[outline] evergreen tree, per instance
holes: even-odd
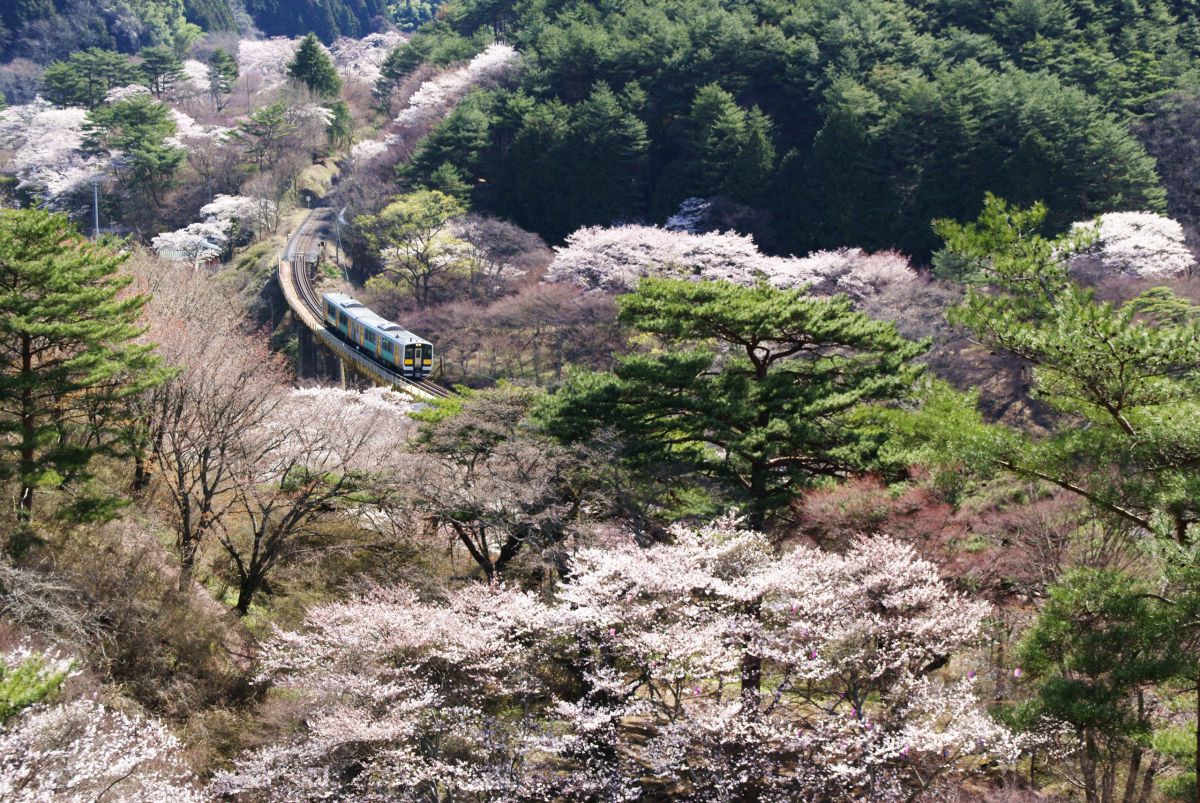
[[[1019,210],[989,195],[978,221],[967,225],[939,220],[937,228],[960,267],[958,272],[974,284],[963,302],[949,312],[950,320],[988,348],[1015,356],[1033,367],[1034,391],[1058,415],[1048,434],[1033,441],[1000,425],[984,425],[972,398],[939,392],[913,422],[926,445],[925,459],[987,472],[998,468],[1055,485],[1085,499],[1102,514],[1183,545],[1196,543],[1200,512],[1200,320],[1172,305],[1161,314],[1145,315],[1146,302],[1120,305],[1095,300],[1093,292],[1070,280],[1067,259],[1090,241],[1083,231],[1051,239],[1039,234],[1048,214],[1043,205]]]
[[[1036,699],[1022,711],[1022,719],[1039,729],[1047,722],[1068,726],[1080,748],[1076,754],[1087,800],[1114,799],[1111,791],[1122,768],[1126,783],[1125,801],[1135,800],[1132,793],[1143,779],[1143,759],[1154,725],[1154,707],[1146,705],[1146,694],[1154,692],[1156,685],[1170,680],[1185,667],[1177,613],[1161,603],[1152,592],[1129,576],[1113,570],[1080,569],[1067,574],[1049,590],[1049,599],[1022,640],[1017,654],[1022,666],[1036,684]],[[1151,780],[1155,771],[1152,766],[1148,770]]]
[[[765,204],[770,197],[771,180],[775,173],[776,153],[772,140],[772,122],[756,105],[746,114],[745,135],[728,176],[721,189],[735,199],[750,204]]]
[[[406,169],[407,174],[422,182],[429,183],[434,172],[447,162],[451,163],[465,175],[477,175],[483,155],[490,145],[490,118],[482,103],[483,99],[473,94],[466,99],[419,144]]]
[[[70,675],[70,664],[50,660],[45,654],[31,654],[14,665],[10,665],[5,655],[0,660],[0,726],[25,709],[54,697]]]
[[[5,352],[0,369],[0,450],[11,456],[2,463],[3,477],[17,481],[18,518],[26,527],[33,521],[35,490],[83,482],[93,457],[120,453],[123,399],[162,380],[163,375],[149,346],[135,344],[138,314],[146,298],[122,293],[130,279],[117,274],[125,255],[81,238],[63,215],[34,210],[0,210],[0,343]],[[95,498],[79,491],[67,512],[82,517],[105,515],[118,501],[113,498]]]
[[[332,61],[321,46],[315,35],[310,33],[302,41],[293,59],[288,65],[288,74],[290,78],[304,84],[313,92],[324,97],[335,97],[341,91],[342,83]]]
[[[433,42],[430,38],[414,37],[413,39],[398,46],[389,53],[380,67],[380,76],[377,80],[373,91],[379,105],[386,113],[391,113],[390,99],[393,91],[404,79],[429,58],[433,48]]]
[[[258,109],[248,119],[241,121],[234,136],[244,144],[246,154],[258,169],[271,167],[280,156],[287,143],[299,129],[288,117],[286,104],[281,100],[275,103]]]
[[[43,91],[47,99],[59,106],[81,106],[91,109],[101,104],[110,89],[142,82],[142,71],[126,55],[97,48],[72,53],[66,62],[57,61],[48,66],[42,80]]]
[[[344,149],[351,144],[353,133],[353,123],[348,105],[343,101],[337,101],[327,106],[332,113],[332,117],[327,127],[326,133],[331,148],[335,150]]]
[[[697,91],[687,119],[687,143],[694,173],[694,193],[706,196],[721,192],[730,178],[746,138],[747,126],[746,113],[737,104],[733,96],[716,84],[708,84]]]
[[[645,210],[645,189],[648,142],[646,125],[623,107],[617,96],[606,83],[595,86],[588,98],[574,107],[571,117],[572,133],[565,156],[573,174],[572,180],[559,187],[554,200],[564,204],[568,213],[567,230],[588,224],[607,224],[621,217],[638,216]]]
[[[445,162],[430,175],[426,183],[429,188],[450,196],[465,204],[470,201],[471,186],[464,178],[457,168],[449,162]]]
[[[92,153],[121,153],[123,157],[118,168],[129,186],[143,192],[156,205],[161,203],[163,194],[171,185],[175,172],[185,159],[186,151],[165,141],[176,132],[176,126],[166,106],[142,94],[120,102],[98,107],[89,112],[85,128],[84,151]]]
[[[663,349],[620,358],[614,373],[578,372],[539,409],[540,420],[550,433],[569,441],[586,440],[607,427],[623,435],[625,457],[634,468],[649,471],[682,469],[690,479],[709,478],[720,482],[731,497],[748,503],[753,527],[761,528],[769,516],[779,513],[798,492],[822,477],[836,477],[875,466],[882,433],[854,418],[863,405],[905,397],[921,369],[910,363],[926,346],[902,339],[891,324],[878,322],[852,310],[846,296],[826,298],[764,286],[746,287],[725,282],[644,279],[635,293],[619,298],[619,320],[639,332],[659,338]]]
[[[156,97],[160,97],[167,92],[180,80],[184,77],[182,63],[171,48],[159,45],[142,49],[139,55],[142,59],[141,69],[144,82]]]
[[[523,227],[553,238],[565,236],[572,229],[563,209],[555,200],[560,187],[570,179],[571,166],[563,156],[571,127],[570,110],[565,104],[555,101],[535,106],[523,119],[509,149],[499,193],[499,210]]]
[[[229,52],[218,48],[210,55],[208,63],[208,77],[210,88],[210,93],[215,109],[220,112],[225,108],[233,91],[239,76],[239,68],[236,60]]]

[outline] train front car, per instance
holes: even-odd
[[[400,325],[382,318],[351,297],[336,293],[327,293],[323,295],[324,322],[344,339],[382,364],[408,378],[421,379],[429,375],[432,369],[432,344],[410,332]]]

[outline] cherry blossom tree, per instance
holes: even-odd
[[[195,267],[211,259],[217,258],[224,252],[229,240],[229,221],[214,220],[194,223],[177,230],[157,235],[151,239],[151,247],[162,257],[176,261],[188,261]]]
[[[182,69],[187,83],[189,83],[195,93],[200,94],[208,93],[210,90],[209,69],[208,65],[195,59],[185,59],[182,63]]]
[[[415,801],[469,795],[504,801],[519,798],[523,748],[533,720],[520,716],[521,704],[533,707],[544,689],[531,664],[538,654],[525,645],[546,632],[546,607],[526,593],[475,584],[442,601],[426,602],[406,589],[378,589],[352,601],[318,606],[309,612],[304,632],[280,633],[263,648],[262,676],[304,695],[314,704],[302,734],[290,744],[272,746],[244,757],[232,772],[218,774],[212,789],[219,794],[246,794],[265,801],[308,801],[340,794],[356,799]]]
[[[274,88],[286,82],[287,78],[287,65],[292,60],[301,40],[281,37],[259,40],[240,40],[237,50],[237,61],[240,73],[243,77],[243,83],[256,83],[259,90]],[[254,76],[253,82],[245,79],[250,76]]]
[[[117,86],[109,89],[104,98],[104,103],[109,104],[119,103],[135,97],[152,95],[151,90],[143,84],[136,83],[123,86]]]
[[[88,112],[80,108],[57,109],[38,99],[33,103],[11,107],[0,112],[0,167],[20,179],[18,188],[39,195],[51,208],[62,209],[72,194],[101,177],[108,166],[107,159],[82,154],[83,128]]]
[[[905,799],[941,778],[970,768],[969,755],[1011,760],[1016,744],[974,701],[969,680],[949,685],[931,674],[976,640],[987,609],[948,590],[933,565],[918,558],[912,548],[883,537],[857,540],[844,556],[804,547],[774,558],[765,537],[724,520],[698,531],[674,530],[675,544],[642,549],[632,546],[588,549],[576,556],[574,580],[560,591],[587,687],[594,689],[579,704],[578,717],[641,718],[657,725],[635,762],[655,767],[660,784],[690,786],[688,799],[707,800],[865,798],[874,800]],[[609,751],[602,739],[586,751],[598,763]],[[769,694],[759,689],[763,677],[771,678]]]
[[[373,84],[379,78],[381,66],[391,52],[405,41],[405,35],[395,31],[368,34],[360,39],[348,37],[339,37],[328,47],[339,72],[343,78],[360,80],[366,83]]]
[[[1118,212],[1101,215],[1096,221],[1075,224],[1075,230],[1096,229],[1096,239],[1089,249],[1069,260],[1069,267],[1075,271],[1090,274],[1108,275],[1120,273],[1140,278],[1171,277],[1191,274],[1196,266],[1195,258],[1186,244],[1182,227],[1179,223],[1162,215],[1150,212]]]
[[[347,515],[344,505],[353,498],[379,494],[378,485],[404,481],[387,473],[397,441],[413,428],[407,413],[413,407],[392,394],[381,390],[365,393],[334,389],[315,388],[290,392],[271,412],[270,416],[238,438],[231,470],[239,524],[224,519],[217,538],[231,562],[239,586],[235,610],[245,615],[256,595],[266,587],[271,573],[280,565],[304,554],[317,555],[330,546],[320,527]]]
[[[254,233],[265,231],[273,231],[278,222],[278,212],[277,205],[268,199],[248,196],[217,194],[210,203],[201,208],[200,213],[207,222],[223,223],[227,226],[236,226],[239,230]]]
[[[698,280],[723,280],[749,286],[761,280],[781,288],[812,286],[816,292],[845,292],[860,300],[891,286],[912,282],[917,276],[903,256],[891,251],[870,254],[856,248],[817,252],[803,258],[764,256],[750,236],[729,232],[691,233],[680,221],[677,229],[630,225],[609,228],[589,227],[570,234],[565,245],[556,248],[556,257],[547,274],[547,281],[571,282],[587,289],[620,293],[632,290],[643,277],[694,278]]]
[[[84,698],[61,703],[37,702],[0,724],[0,798],[15,803],[39,803],[50,800],[78,803],[103,799],[148,803],[165,799],[199,803],[206,798],[183,761],[181,743],[161,722],[111,708],[96,700]],[[57,688],[73,671],[74,662],[57,656],[39,657],[20,649],[0,656],[0,667],[17,668],[35,661],[40,677]]]
[[[213,785],[216,793],[245,793],[267,800],[313,800],[347,795],[361,799],[418,800],[434,794],[484,796],[491,800],[634,800],[649,797],[704,801],[831,799],[912,800],[991,761],[1011,762],[1021,744],[982,710],[973,677],[943,678],[950,657],[968,650],[978,637],[987,608],[953,593],[911,548],[881,536],[859,539],[842,556],[804,547],[776,556],[765,538],[726,519],[698,530],[674,529],[673,542],[645,549],[620,540],[579,551],[569,581],[549,600],[494,584],[469,586],[439,601],[424,599],[407,589],[377,589],[351,601],[316,606],[299,632],[279,632],[264,648],[263,677],[306,697],[312,707],[295,741],[249,754]]]
[[[395,118],[394,124],[403,129],[443,117],[471,88],[493,84],[508,76],[519,61],[518,53],[510,46],[498,43],[490,46],[464,66],[441,74],[423,83],[410,99],[408,106]]]

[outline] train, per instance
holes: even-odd
[[[397,324],[381,317],[350,296],[336,293],[325,293],[322,297],[324,323],[344,340],[406,378],[423,379],[432,371],[433,351],[432,344]]]

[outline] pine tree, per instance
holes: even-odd
[[[36,489],[79,484],[88,478],[88,467],[94,457],[120,453],[121,400],[162,380],[163,373],[149,347],[133,343],[140,331],[135,322],[146,298],[121,293],[130,280],[116,273],[125,256],[105,246],[85,241],[63,215],[31,210],[0,210],[0,347],[5,352],[0,367],[0,453],[6,456],[0,466],[0,476],[17,482],[18,518],[27,533],[33,518]],[[65,513],[70,517],[88,518],[106,515],[117,503],[112,497],[92,497],[79,490]],[[19,548],[23,540],[19,537],[9,548]]]
[[[765,202],[769,198],[768,190],[775,171],[776,154],[771,135],[771,121],[756,105],[746,115],[745,135],[733,164],[732,168],[721,189],[735,199],[746,203],[757,204]]]
[[[665,348],[651,353],[622,357],[613,373],[578,372],[539,409],[539,418],[550,433],[567,441],[586,440],[607,427],[623,436],[626,460],[649,480],[664,471],[682,473],[682,479],[721,483],[728,495],[749,503],[752,527],[761,528],[768,517],[784,508],[797,492],[822,477],[834,477],[877,466],[880,431],[855,419],[864,404],[903,398],[922,369],[910,363],[926,346],[900,337],[892,324],[876,321],[851,309],[848,297],[822,298],[763,285],[747,287],[726,282],[643,279],[636,292],[619,298],[619,320],[637,331],[658,338]]]
[[[948,312],[948,318],[986,348],[1014,356],[1032,367],[1035,393],[1056,415],[1047,433],[1033,441],[1004,426],[984,424],[971,396],[963,397],[946,392],[927,403],[923,414],[914,418],[918,437],[927,444],[925,462],[969,466],[984,474],[999,469],[1030,479],[1051,483],[1086,500],[1099,514],[1190,547],[1200,539],[1200,319],[1177,302],[1167,305],[1161,296],[1120,305],[1096,300],[1094,291],[1071,281],[1067,259],[1089,243],[1089,233],[1077,231],[1052,239],[1039,234],[1048,217],[1045,205],[1020,210],[990,195],[978,220],[970,225],[938,220],[935,227],[961,268],[956,272],[974,284],[962,302]]]
[[[182,163],[186,155],[184,150],[167,142],[167,138],[176,133],[176,126],[166,106],[142,94],[120,102],[98,107],[89,112],[86,124],[83,148],[86,152],[98,154],[122,153],[119,170],[127,184],[142,191],[156,205],[161,204],[163,193],[171,186],[175,172]]]
[[[648,153],[647,125],[622,106],[617,96],[606,83],[597,83],[588,98],[574,107],[571,114],[572,135],[566,156],[573,176],[556,194],[569,212],[570,228],[583,224],[606,224],[621,217],[637,216],[644,210],[645,175]]]
[[[49,66],[43,76],[43,90],[47,98],[59,106],[83,106],[90,109],[102,104],[109,89],[141,82],[143,73],[126,55],[97,48],[72,53],[66,62],[56,61]]]
[[[332,117],[327,127],[326,132],[330,147],[335,150],[344,149],[351,144],[353,133],[353,122],[349,108],[345,101],[337,101],[326,106],[332,113]]]
[[[139,54],[143,61],[141,67],[145,83],[156,97],[160,97],[174,86],[184,75],[182,64],[174,52],[170,47],[160,45],[144,48]]]
[[[694,192],[701,195],[711,195],[721,191],[729,180],[746,138],[747,114],[737,105],[733,96],[714,83],[700,88],[697,92],[687,119],[687,144],[693,160]]]
[[[331,60],[321,47],[315,35],[310,33],[305,37],[288,67],[288,75],[293,79],[303,83],[316,94],[327,97],[334,97],[341,91],[342,83]]]
[[[271,167],[280,156],[288,143],[298,130],[296,124],[289,119],[287,105],[282,100],[256,110],[248,119],[241,121],[234,136],[244,144],[246,155],[251,158],[255,166],[260,169]]]
[[[222,49],[217,49],[209,56],[208,67],[208,76],[212,101],[217,111],[222,111],[230,98],[239,75],[239,69],[236,59],[228,52]]]

